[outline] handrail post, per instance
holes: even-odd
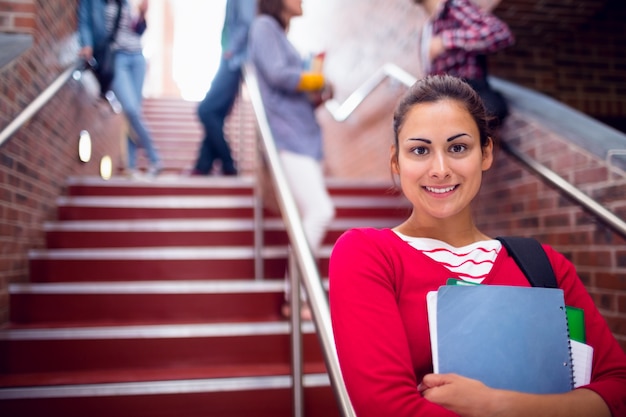
[[[289,249],[288,266],[290,289],[291,323],[292,370],[293,417],[304,417],[303,384],[303,357],[302,336],[301,317],[300,312],[301,308],[300,289],[300,273],[296,259],[292,251]]]
[[[257,140],[256,153],[256,172],[257,172],[254,191],[253,213],[254,223],[253,227],[254,231],[254,261],[255,279],[259,281],[264,279],[264,267],[263,256],[264,236],[263,213],[263,208],[264,204],[262,187],[263,175],[263,162],[260,140]]]

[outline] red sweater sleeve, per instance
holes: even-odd
[[[416,346],[416,341],[409,342],[410,334],[421,335],[419,356],[430,363],[430,353],[425,305],[425,292],[419,293],[420,300],[401,300],[398,294],[402,292],[399,286],[405,285],[400,278],[407,275],[402,269],[408,261],[401,256],[401,249],[405,248],[414,254],[415,250],[404,243],[398,244],[399,239],[389,230],[359,229],[346,232],[335,244],[330,260],[329,281],[329,301],[334,334],[339,361],[349,395],[356,413],[360,417],[455,416],[455,414],[422,398],[417,389],[421,375],[417,376],[416,367],[423,366],[409,349]],[[413,314],[416,320],[409,320],[411,328],[408,334],[403,318]],[[398,250],[393,250],[394,244],[398,246]]]
[[[592,390],[602,397],[610,408],[613,417],[626,417],[626,355],[608,327],[607,322],[596,307],[594,302],[576,273],[575,266],[562,255],[549,246],[543,245],[549,257],[557,278],[560,288],[564,289],[565,301],[567,305],[578,307],[584,310],[587,343],[594,348],[591,383],[578,389],[586,388]]]

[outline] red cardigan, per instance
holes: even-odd
[[[453,274],[446,268],[410,246],[389,229],[364,228],[347,231],[336,242],[330,260],[329,304],[337,351],[342,372],[355,412],[359,417],[380,416],[408,417],[425,416],[456,416],[452,412],[421,397],[416,387],[426,373],[432,373],[432,361],[425,300],[426,294],[444,284]],[[626,415],[626,355],[617,342],[576,273],[573,264],[549,246],[544,246],[568,305],[584,308],[587,341],[594,349],[592,382],[585,387],[596,392],[606,401],[614,417]],[[483,284],[529,286],[527,279],[503,247]]]

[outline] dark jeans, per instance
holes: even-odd
[[[198,115],[204,127],[205,134],[195,166],[197,172],[203,174],[209,174],[216,159],[221,161],[223,174],[232,175],[237,173],[231,154],[231,150],[224,136],[223,128],[225,119],[230,112],[237,96],[242,76],[240,69],[232,70],[228,67],[228,63],[222,59],[217,73],[208,92],[198,108]]]

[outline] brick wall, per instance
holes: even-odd
[[[37,8],[34,0],[0,0],[0,32],[9,33],[17,33],[34,34],[36,27],[36,12]]]
[[[495,10],[496,14],[509,24],[517,39],[516,46],[495,55],[491,61],[492,72],[518,84],[537,90],[595,118],[626,132],[626,56],[623,51],[626,38],[624,27],[626,19],[626,3],[622,0],[567,0],[553,2],[514,0],[503,0]]]
[[[56,218],[56,198],[63,193],[65,180],[72,175],[97,175],[99,171],[99,159],[106,154],[111,155],[115,163],[121,158],[121,118],[98,103],[88,85],[70,79],[47,105],[0,147],[0,181],[2,185],[0,203],[0,323],[5,323],[8,317],[8,302],[7,287],[10,282],[28,281],[27,250],[44,247],[43,222]],[[32,46],[21,55],[0,69],[0,130],[4,128],[69,66],[76,56],[77,46],[72,36],[75,29],[76,0],[42,1],[36,3],[32,1],[11,2],[0,1],[1,10],[11,10],[15,12],[11,20],[16,25],[23,20],[15,18],[26,10],[33,19],[34,25],[29,23],[15,29],[33,32],[35,40]],[[77,154],[78,137],[81,129],[89,129],[93,139],[93,156],[89,163],[80,163]]]

